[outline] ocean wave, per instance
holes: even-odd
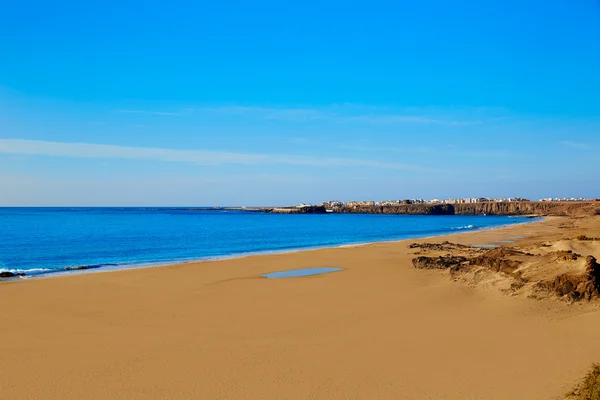
[[[89,265],[67,266],[55,268],[42,268],[20,269],[0,268],[0,274],[8,275],[7,277],[18,277],[57,273],[78,271],[102,268],[103,267],[110,267],[119,266],[119,264],[91,264]],[[11,276],[8,274],[13,274]]]
[[[459,230],[470,229],[474,229],[474,226],[472,225],[465,225],[467,226],[463,226],[450,228],[452,230]]]
[[[0,273],[10,273],[16,275],[36,275],[53,272],[56,270],[44,268],[21,269],[16,269],[0,268]]]
[[[71,271],[84,270],[101,268],[104,267],[117,266],[120,264],[116,264],[112,263],[113,264],[92,264],[88,265],[72,266],[67,266],[62,268],[61,270],[66,271]]]

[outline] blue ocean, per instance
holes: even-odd
[[[420,237],[461,232],[529,221],[524,218],[485,216],[425,216],[349,214],[290,215],[207,209],[201,210],[154,208],[0,208],[0,271],[24,274],[28,276],[62,273],[84,269],[113,269],[271,252],[275,252]]]

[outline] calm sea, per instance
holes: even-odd
[[[371,242],[445,234],[524,222],[524,218],[481,216],[419,216],[340,214],[310,215],[287,215],[229,211],[152,208],[0,208],[0,270],[36,275],[69,271],[72,267],[111,268],[124,268],[141,265],[217,258],[239,255]]]

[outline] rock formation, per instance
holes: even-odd
[[[586,259],[586,270],[584,275],[577,276],[564,274],[558,276],[551,281],[543,282],[538,283],[538,288],[544,290],[553,292],[560,297],[566,297],[574,301],[582,299],[590,300],[599,295],[600,283],[600,264],[598,264],[596,258],[589,255]]]
[[[447,251],[459,249],[474,249],[473,247],[456,243],[452,243],[448,241],[445,241],[441,243],[413,243],[409,245],[409,249],[420,249],[432,251]]]
[[[283,207],[277,208],[267,209],[263,210],[270,213],[289,214],[325,214],[327,211],[324,206],[307,206],[303,207]]]
[[[448,256],[431,257],[421,256],[416,258],[412,260],[414,268],[423,269],[446,269],[459,266],[463,263],[468,262],[467,258],[462,256],[458,256],[446,255]]]
[[[341,213],[393,214],[424,215],[491,215],[514,216],[528,216],[532,215],[547,216],[575,216],[600,215],[600,203],[596,202],[483,202],[485,203],[453,204],[406,204],[386,206],[351,206],[335,207],[333,211]]]
[[[22,276],[26,275],[22,273],[15,273],[8,271],[2,271],[4,272],[0,272],[0,278],[9,278],[21,276]]]
[[[529,268],[533,265],[547,262],[549,272],[559,264],[577,262],[582,256],[570,250],[564,250],[548,252],[543,255],[536,255],[513,248],[506,247],[487,250],[478,249],[446,241],[441,243],[413,243],[408,247],[416,250],[415,255],[421,252],[445,252],[445,255],[418,256],[412,260],[413,266],[419,269],[441,270],[448,269],[453,279],[485,271],[499,274],[511,280],[510,287],[503,291],[513,293],[527,285],[534,292],[528,297],[535,298],[546,297],[551,294],[572,302],[582,300],[590,300],[600,296],[600,266],[595,257],[590,255],[585,258],[585,270],[583,274],[575,272],[564,273],[546,281],[539,277],[534,280],[528,274]]]

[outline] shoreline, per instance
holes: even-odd
[[[500,229],[508,227],[537,223],[555,217],[531,216],[509,216],[509,218],[526,218],[530,220],[526,221],[495,226],[467,229],[455,229],[456,232],[425,236],[413,236],[404,238],[363,242],[356,242],[310,247],[292,248],[281,250],[268,250],[219,256],[210,256],[183,260],[139,262],[129,263],[113,263],[67,267],[61,268],[73,268],[69,270],[58,270],[54,272],[18,275],[6,278],[0,278],[0,284],[7,282],[18,282],[78,275],[114,272],[150,268],[157,268],[181,265],[223,261],[250,257],[289,254],[321,250],[325,249],[348,248],[384,243],[398,243],[410,240],[418,240],[472,233],[483,231]],[[0,271],[6,271],[17,274],[13,271],[28,271],[23,269],[0,268]]]
[[[532,298],[521,292],[505,292],[510,283],[502,273],[482,269],[457,275],[447,270],[415,269],[414,257],[446,254],[449,239],[460,252],[490,254],[471,245],[524,236],[514,243],[502,244],[503,250],[542,254],[529,257],[533,269],[523,270],[528,280],[550,278],[567,267],[579,268],[590,254],[600,255],[600,240],[578,240],[579,235],[600,239],[600,216],[585,218],[553,218],[489,229],[425,238],[183,264],[115,271],[104,274],[76,274],[67,279],[31,279],[27,285],[0,284],[0,320],[4,323],[0,335],[0,374],[5,377],[1,389],[5,397],[16,400],[77,398],[149,400],[202,398],[227,400],[243,398],[301,400],[383,399],[472,398],[491,400],[545,400],[562,398],[600,357],[600,301],[568,303],[555,297]],[[285,279],[267,279],[261,274],[278,271],[327,267],[344,268],[336,273]],[[583,255],[575,261],[557,259],[575,253]]]

